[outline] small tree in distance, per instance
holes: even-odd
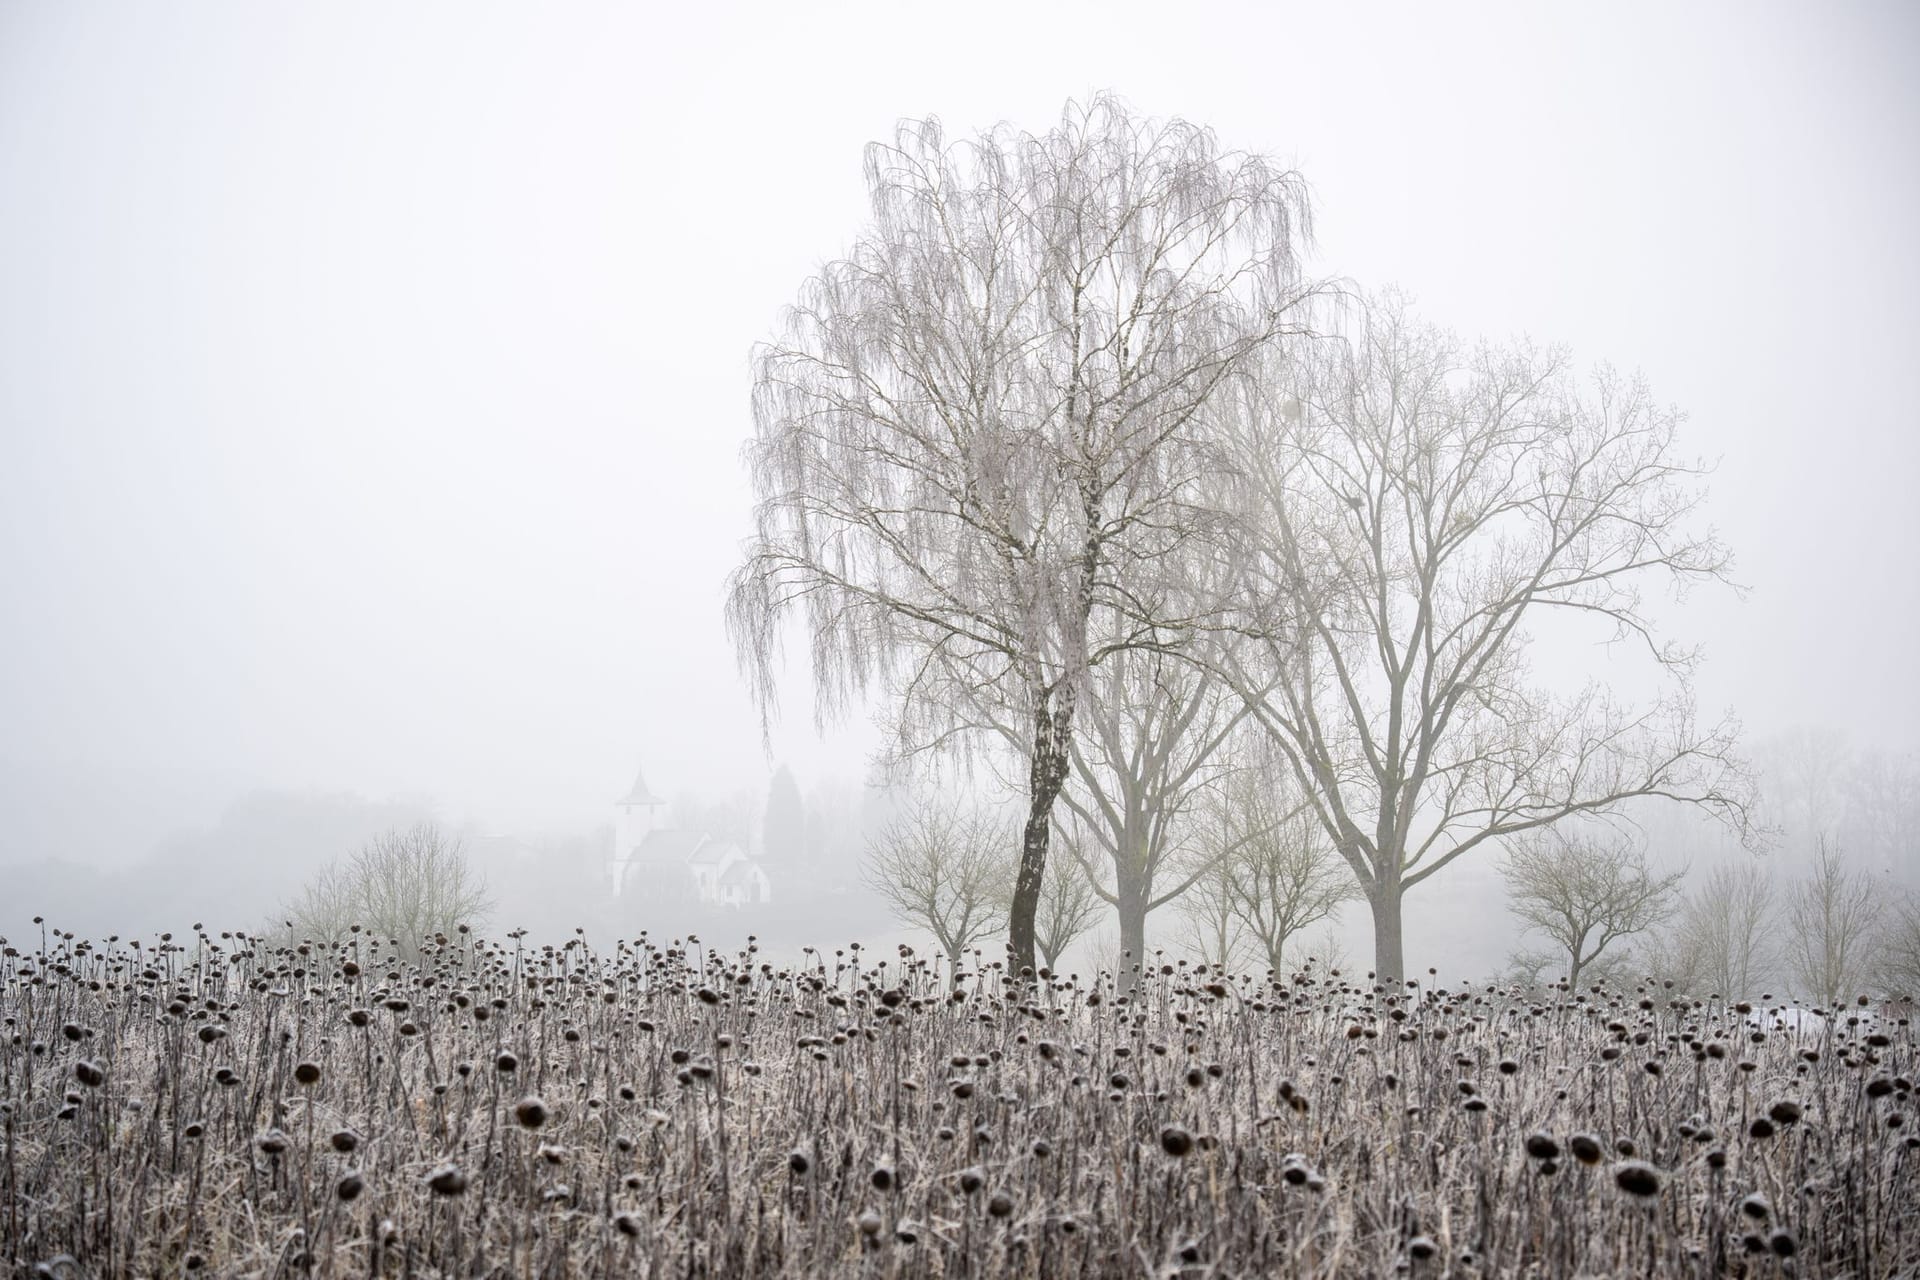
[[[1731,1001],[1753,996],[1768,979],[1775,962],[1773,939],[1777,914],[1776,890],[1770,874],[1757,866],[1739,862],[1719,865],[1685,901],[1668,942],[1662,946],[1672,976],[1684,987],[1690,982],[1706,986],[1705,994]]]
[[[1872,956],[1883,913],[1881,893],[1872,878],[1846,865],[1837,849],[1821,838],[1812,874],[1792,886],[1785,905],[1786,966],[1796,994],[1830,1008],[1857,994],[1869,979]]]
[[[1893,903],[1881,938],[1876,967],[1876,975],[1883,994],[1890,998],[1920,999],[1920,895],[1908,893]]]
[[[1335,852],[1304,802],[1288,804],[1287,775],[1275,769],[1246,773],[1228,785],[1227,801],[1239,809],[1248,834],[1225,859],[1230,909],[1275,975],[1284,975],[1286,945],[1302,931],[1337,914],[1342,905],[1361,896],[1349,869]]]
[[[286,923],[296,936],[322,942],[340,941],[357,925],[375,939],[391,939],[407,950],[415,950],[436,934],[453,932],[462,924],[480,924],[491,914],[493,903],[482,877],[468,865],[461,841],[430,821],[391,830],[374,837],[354,853],[325,867],[285,909]]]
[[[1010,877],[1009,834],[1004,823],[987,814],[963,809],[949,801],[930,800],[913,806],[870,839],[863,878],[901,921],[928,929],[955,971],[964,953],[1005,926],[1006,885]]]
[[[1191,877],[1179,905],[1187,927],[1183,945],[1203,964],[1230,971],[1239,969],[1245,942],[1236,908],[1236,897],[1231,871],[1225,859],[1198,859],[1199,873]],[[1147,972],[1143,964],[1139,972]]]
[[[765,861],[792,874],[803,864],[806,856],[806,807],[791,769],[783,764],[775,773],[770,781],[762,819],[761,854]]]
[[[1578,989],[1582,974],[1618,940],[1650,930],[1672,915],[1684,871],[1657,877],[1648,866],[1645,855],[1630,838],[1549,829],[1512,842],[1501,870],[1510,894],[1510,909],[1528,928],[1551,939],[1565,954],[1569,989]]]

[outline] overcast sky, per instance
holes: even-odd
[[[1004,120],[1043,131],[1070,97],[1110,88],[1145,113],[1182,115],[1298,165],[1317,193],[1318,273],[1406,287],[1428,315],[1464,330],[1570,343],[1580,361],[1636,369],[1690,415],[1689,447],[1719,461],[1710,508],[1751,594],[1696,600],[1675,634],[1706,644],[1702,710],[1736,709],[1759,736],[1802,722],[1835,726],[1861,744],[1916,740],[1916,359],[1920,352],[1920,7],[1909,3],[1386,6],[873,5],[82,4],[0,2],[0,765],[162,771],[273,785],[432,795],[453,815],[502,826],[601,822],[641,762],[660,791],[760,788],[770,767],[720,622],[721,587],[747,531],[748,354],[811,268],[847,247],[864,223],[861,148],[904,116],[936,113],[957,133]],[[803,780],[857,769],[859,733],[820,743],[800,697],[774,738]]]

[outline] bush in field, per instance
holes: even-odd
[[[363,929],[377,938],[394,940],[411,953],[432,936],[453,932],[458,926],[483,923],[493,907],[483,879],[469,866],[460,840],[427,821],[381,833],[346,858],[326,866],[283,911],[290,939],[337,943]]]

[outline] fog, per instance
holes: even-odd
[[[1706,515],[1733,550],[1740,586],[1660,606],[1673,636],[1704,647],[1700,707],[1737,713],[1756,752],[1799,731],[1898,756],[1916,747],[1920,439],[1910,390],[1920,325],[1920,12],[1907,4],[1388,7],[903,6],[313,6],[12,3],[0,10],[0,862],[0,929],[44,911],[97,928],[138,904],[250,928],[321,862],[398,819],[422,814],[520,851],[500,864],[520,916],[558,925],[569,903],[539,903],[540,867],[571,858],[585,884],[636,770],[681,813],[732,806],[751,846],[774,770],[787,765],[836,844],[835,881],[850,892],[874,730],[864,715],[815,728],[802,639],[790,646],[781,713],[765,736],[722,623],[723,588],[750,531],[748,360],[811,270],[848,247],[869,218],[860,149],[906,116],[937,115],[959,136],[1003,120],[1040,131],[1070,98],[1109,88],[1143,113],[1183,116],[1299,168],[1314,190],[1315,274],[1399,286],[1459,331],[1569,344],[1579,362],[1636,371],[1688,415],[1682,445],[1716,463]],[[1457,938],[1424,923],[1409,905],[1410,960],[1491,967],[1513,938]],[[1616,658],[1541,638],[1531,655],[1544,679],[1576,680]],[[1486,892],[1492,863],[1482,858],[1418,891],[1438,904]],[[249,836],[248,818],[276,805],[290,815]]]

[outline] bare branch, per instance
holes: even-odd
[[[1401,974],[1399,915],[1403,892],[1483,844],[1653,796],[1701,806],[1748,833],[1751,775],[1734,751],[1735,723],[1698,723],[1688,683],[1694,654],[1661,641],[1641,600],[1646,584],[1728,583],[1729,555],[1713,536],[1692,531],[1702,469],[1676,455],[1677,414],[1657,406],[1645,387],[1604,370],[1583,385],[1560,352],[1468,344],[1410,318],[1397,297],[1366,299],[1348,336],[1276,351],[1236,381],[1221,501],[1238,513],[1240,533],[1219,566],[1247,609],[1213,652],[1194,657],[1234,682],[1304,789],[1316,819],[1374,907],[1379,972]],[[1665,691],[1650,707],[1624,705],[1597,686],[1567,698],[1534,687],[1524,653],[1530,626],[1555,615],[1597,629],[1600,641],[1632,640]]]
[[[1551,827],[1510,842],[1502,871],[1510,895],[1509,908],[1529,929],[1551,938],[1563,954],[1569,989],[1578,990],[1582,975],[1618,941],[1654,929],[1677,909],[1675,896],[1685,871],[1655,876],[1633,837],[1597,831],[1572,832]]]

